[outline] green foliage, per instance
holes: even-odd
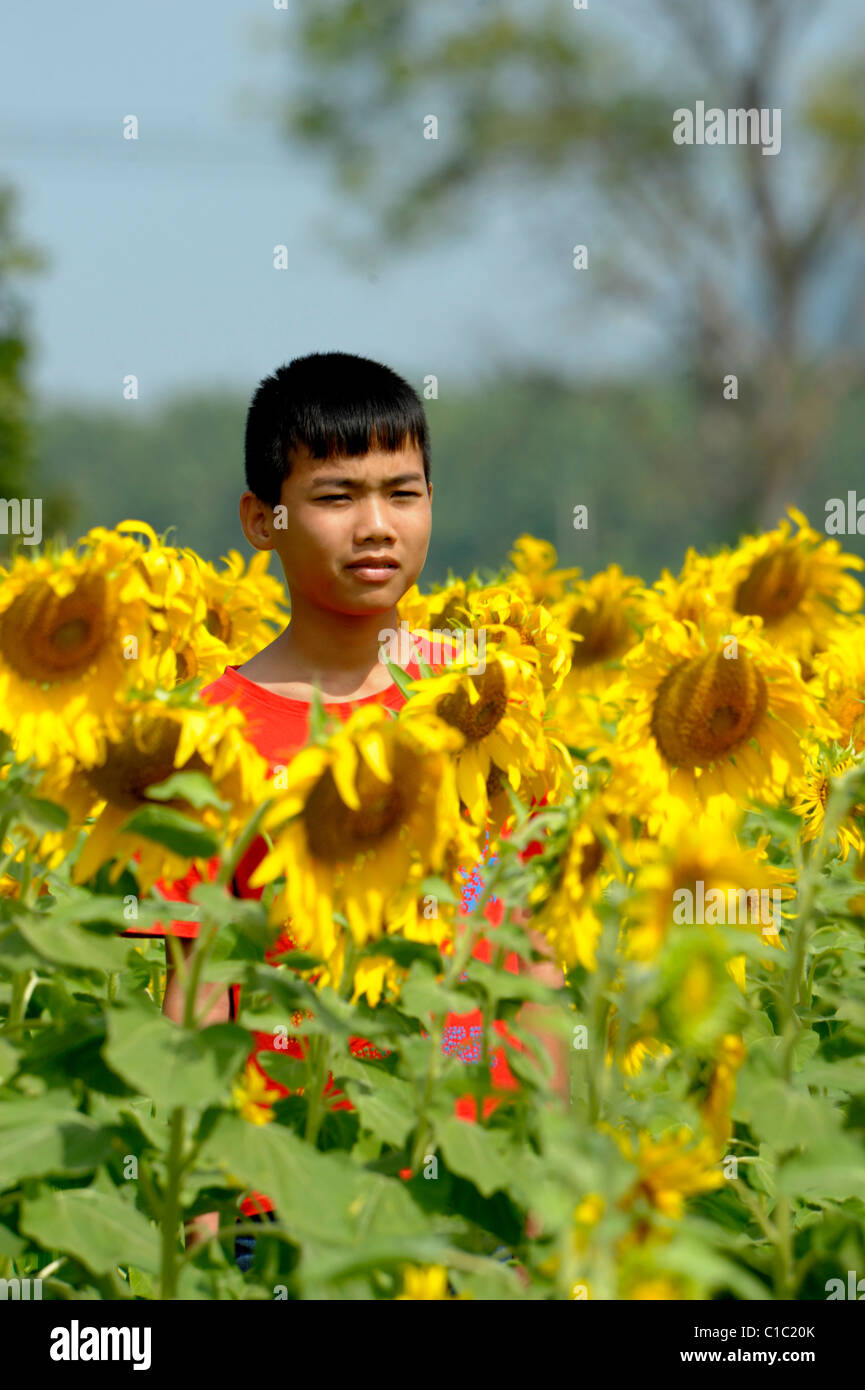
[[[747,944],[745,931],[675,932],[652,964],[617,962],[614,947],[627,892],[605,905],[597,971],[573,971],[562,991],[469,957],[471,931],[453,957],[414,943],[376,942],[405,972],[399,996],[372,1006],[305,978],[322,963],[303,951],[265,960],[271,935],[262,902],[237,903],[216,883],[196,890],[202,925],[194,967],[203,981],[235,980],[244,987],[238,1022],[182,1027],[163,1016],[158,988],[161,946],[121,938],[128,880],[71,887],[70,860],[48,872],[34,847],[28,772],[13,763],[0,786],[0,820],[31,839],[12,891],[0,897],[0,1258],[6,1278],[52,1266],[45,1287],[50,1298],[275,1298],[392,1298],[401,1292],[404,1266],[443,1265],[457,1294],[477,1298],[569,1298],[574,1283],[587,1281],[593,1298],[630,1298],[642,1279],[669,1279],[684,1298],[822,1298],[826,1280],[862,1261],[865,1203],[865,943],[846,912],[845,868],[823,851],[799,864],[798,905],[787,951],[749,941],[746,994],[734,987],[724,963]],[[686,1197],[679,1216],[654,1200],[634,1145],[667,1143],[683,1127],[705,1137],[723,1038],[741,1036],[745,1054],[729,1096],[729,1135],[698,1171],[739,1163],[722,1184]],[[525,1050],[507,1049],[519,1091],[496,1089],[492,1067],[442,1055],[444,1018],[477,1010],[488,1024],[503,1019]],[[575,1023],[588,1020],[589,1046],[570,1049],[570,1106],[552,1100],[549,1063],[518,1011],[526,1002],[553,1010],[550,1032],[569,1039]],[[276,1050],[260,1056],[266,1077],[293,1093],[264,1113],[245,1067],[253,1032],[279,1026],[302,1042],[303,1057]],[[627,1037],[648,1017],[673,1050],[625,1073],[609,1030],[613,1008]],[[495,871],[523,901],[538,866],[515,858],[525,834],[517,828]],[[269,1195],[278,1217],[271,1225],[237,1224],[237,1201],[252,1190]],[[184,1221],[213,1210],[221,1217],[219,1235],[192,1249],[181,1244]],[[702,961],[711,983],[697,1020],[683,1005],[694,960]],[[233,1237],[247,1228],[259,1238],[255,1263],[243,1277],[233,1263]],[[531,957],[524,929],[510,923],[495,944]],[[767,853],[777,863],[790,851],[789,827],[780,819]],[[546,811],[556,844],[574,812],[570,806]],[[328,1074],[354,1111],[336,1111],[324,1085]],[[472,1097],[481,1122],[457,1119],[455,1101]],[[350,1039],[371,1040],[379,1056],[353,1056]],[[210,805],[206,784],[183,787]],[[40,826],[54,828],[57,819],[43,805]]]

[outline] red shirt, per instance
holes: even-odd
[[[270,765],[271,776],[277,765],[284,765],[308,743],[310,702],[287,698],[260,687],[231,666],[201,693],[210,704],[235,703],[246,716],[249,739]],[[479,1059],[482,1013],[480,1008],[463,1015],[448,1014],[442,1046],[444,1051],[458,1051],[465,1061]],[[239,863],[232,889],[241,898],[261,898],[264,889],[250,887],[248,879],[266,853],[265,841],[258,836]],[[325,709],[345,721],[356,707],[375,702],[398,711],[406,699],[396,684],[363,699],[325,704]],[[265,1077],[256,1055],[264,1050],[279,1050],[286,1056],[304,1057],[303,1039],[282,1036],[280,1049],[276,1049],[277,1035],[256,1032],[249,1061]],[[174,919],[168,923],[124,931],[125,936],[165,935],[194,938],[200,929],[197,923]],[[508,1065],[503,1045],[490,1050],[493,1087],[497,1090],[516,1090],[519,1085]],[[190,891],[203,877],[193,866],[188,874],[172,883],[159,882],[159,891],[171,901],[188,902]],[[478,866],[464,868],[467,882],[460,911],[467,914],[481,885],[480,860]],[[334,1085],[333,1074],[329,1072],[325,1092],[334,1109],[354,1110],[352,1102]],[[274,1209],[269,1199],[256,1192],[240,1204],[244,1216]],[[457,1117],[476,1123],[476,1100],[470,1093],[454,1101]],[[348,1044],[353,1055],[379,1057],[380,1053],[368,1040],[353,1036]],[[296,947],[289,931],[285,930],[267,953],[267,960]],[[492,897],[483,914],[493,927],[498,926],[504,916],[504,904]],[[491,942],[484,936],[477,941],[472,956],[488,963],[491,959]],[[520,1045],[502,1020],[493,1020],[493,1027],[503,1040],[520,1050]],[[519,973],[519,957],[510,951],[504,965],[511,973]],[[231,987],[232,1017],[238,1017],[240,985]],[[484,1119],[501,1102],[492,1095],[484,1100]],[[421,673],[414,660],[406,665],[406,673],[415,680]],[[283,1096],[290,1092],[267,1076],[268,1086]],[[209,877],[215,877],[219,860],[209,861]]]

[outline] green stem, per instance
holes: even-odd
[[[162,1221],[164,1213],[164,1206],[161,1198],[157,1193],[155,1184],[151,1181],[146,1160],[142,1158],[138,1170],[139,1180],[146,1199],[150,1207],[150,1213],[157,1223]]]
[[[794,1262],[789,1199],[781,1196],[775,1208],[775,1225],[777,1234],[776,1255],[776,1295],[779,1300],[790,1300],[794,1295],[795,1284],[794,1271]]]
[[[455,941],[450,967],[445,973],[444,984],[449,989],[459,977],[471,958],[478,938],[484,934],[482,912],[493,893],[501,873],[502,859],[500,854],[485,885],[480,899],[466,920],[461,940]],[[423,1093],[420,1100],[418,1128],[409,1164],[413,1173],[417,1170],[431,1133],[431,1126],[427,1117],[427,1111],[439,1070],[445,1013],[437,1013],[434,1017],[430,1041],[431,1045]]]
[[[307,1089],[308,1105],[304,1140],[312,1145],[316,1144],[323,1114],[322,1098],[326,1080],[330,1049],[330,1039],[328,1034],[315,1034],[310,1040],[310,1059],[312,1063],[312,1083]]]
[[[607,995],[607,988],[615,975],[616,967],[615,947],[618,934],[618,921],[614,914],[609,913],[605,922],[597,958],[597,967],[593,977],[592,998],[589,1021],[589,1042],[586,1059],[589,1119],[592,1124],[597,1123],[601,1114],[606,1087],[606,1060],[610,1005]]]
[[[176,1107],[172,1112],[169,1120],[170,1138],[166,1167],[166,1185],[161,1224],[162,1245],[160,1298],[166,1302],[176,1297],[178,1271],[178,1257],[177,1242],[180,1213],[179,1193],[181,1156],[184,1142],[184,1126],[185,1112],[183,1107]]]

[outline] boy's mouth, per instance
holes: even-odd
[[[399,568],[399,564],[391,556],[368,556],[351,563],[345,567],[364,581],[371,582],[385,582],[391,578]]]

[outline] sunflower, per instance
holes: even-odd
[[[856,617],[845,631],[836,633],[828,647],[814,659],[814,685],[822,696],[827,718],[835,725],[834,736],[845,747],[852,746],[854,753],[861,754],[865,749],[865,618]]]
[[[427,595],[422,595],[417,585],[411,586],[397,603],[397,610],[400,621],[407,622],[410,628],[426,631],[447,631],[451,626],[464,626],[465,604],[469,589],[468,581],[457,579]]]
[[[595,797],[580,814],[557,865],[551,866],[530,893],[529,900],[534,912],[532,926],[548,940],[553,949],[557,963],[563,971],[580,965],[590,971],[596,968],[596,949],[602,928],[599,909],[605,888],[616,874],[616,863],[612,846],[616,838],[614,829],[601,799]]]
[[[470,596],[466,605],[469,626],[483,629],[486,642],[500,644],[514,656],[529,663],[535,670],[546,696],[559,690],[569,668],[571,643],[544,606],[527,601],[507,586],[491,586]]]
[[[513,588],[522,587],[530,600],[547,604],[562,598],[574,580],[578,578],[581,572],[580,568],[556,569],[557,553],[552,543],[524,534],[518,538],[508,556],[516,572],[506,580]]]
[[[34,558],[17,558],[0,585],[0,725],[13,739],[20,760],[35,756],[43,762],[64,754],[94,760],[103,752],[107,733],[118,725],[120,696],[138,682],[147,680],[152,662],[152,633],[148,618],[155,599],[139,563],[144,547],[113,532],[99,530],[83,540],[81,554],[71,549]]]
[[[724,1034],[719,1041],[718,1053],[709,1083],[706,1096],[700,1108],[701,1116],[718,1150],[723,1152],[732,1133],[733,1127],[731,1111],[736,1089],[736,1074],[745,1060],[746,1051],[744,1041],[739,1034]]]
[[[243,662],[272,641],[287,621],[283,588],[277,579],[267,573],[271,552],[257,552],[246,565],[239,552],[232,550],[224,560],[225,569],[220,570],[191,551],[184,552],[204,601],[203,628],[224,654],[222,664]],[[210,643],[202,642],[201,650],[206,656],[211,650]]]
[[[718,594],[718,601],[741,615],[756,615],[763,620],[769,640],[798,657],[808,661],[824,642],[825,636],[846,625],[850,616],[862,607],[863,587],[846,571],[865,568],[865,559],[841,551],[839,542],[811,529],[804,514],[790,506],[787,513],[799,529],[793,534],[790,522],[783,519],[775,530],[744,540],[725,564],[725,584]]]
[[[432,1265],[419,1267],[406,1266],[402,1267],[403,1293],[396,1295],[396,1301],[407,1300],[440,1301],[462,1301],[473,1298],[470,1293],[452,1296],[448,1292],[448,1270],[443,1266]]]
[[[492,825],[494,835],[500,832],[512,809],[505,790],[506,782],[525,800],[547,796],[551,802],[561,795],[569,780],[570,762],[566,749],[545,722],[543,688],[530,665],[497,648],[487,655],[484,672],[471,676],[462,666],[410,683],[411,696],[399,716],[408,721],[430,710],[460,733],[463,742],[455,755],[457,789],[474,825],[481,830]]]
[[[673,1055],[673,1049],[650,1031],[645,1030],[645,1023],[636,1028],[636,1036],[624,1045],[621,1056],[617,1061],[620,1071],[626,1076],[639,1076],[645,1061],[650,1057],[656,1061]],[[609,1026],[609,1045],[605,1058],[606,1066],[612,1066],[616,1059],[616,1041],[619,1034],[619,1017],[613,1004]]]
[[[159,636],[159,647],[185,640],[205,618],[205,604],[197,580],[197,566],[190,561],[191,552],[185,552],[165,543],[148,523],[130,520],[119,523],[115,529],[117,534],[129,535],[141,533],[149,543],[142,548],[136,563],[146,582],[151,604],[150,625]],[[100,544],[103,538],[112,534],[96,527],[86,539],[89,544]]]
[[[603,749],[623,797],[632,784],[640,797],[639,784],[692,801],[726,794],[736,799],[761,798],[774,803],[780,799],[790,777],[800,775],[803,767],[802,737],[822,723],[816,702],[801,677],[796,661],[762,637],[759,619],[731,616],[723,611],[706,614],[700,625],[668,619],[656,624],[625,658],[623,678],[610,697],[621,699],[624,709],[615,738]]]
[[[683,1301],[693,1297],[694,1282],[685,1276],[679,1275],[640,1273],[629,1273],[628,1277],[623,1277],[620,1287],[620,1298],[629,1301]]]
[[[298,946],[324,959],[337,985],[341,976],[342,931],[336,915],[344,915],[355,942],[361,946],[385,933],[389,917],[417,921],[420,884],[425,876],[443,868],[448,848],[456,841],[463,859],[472,851],[476,839],[459,810],[452,754],[465,742],[459,733],[431,714],[409,720],[394,718],[379,704],[358,707],[324,745],[309,746],[294,756],[286,775],[286,783],[261,823],[273,836],[273,847],[250,879],[252,886],[264,886],[284,874],[287,879],[272,903],[273,920],[280,922],[289,916]]]
[[[268,1086],[267,1079],[256,1065],[248,1060],[241,1081],[232,1088],[232,1102],[244,1119],[253,1124],[260,1125],[270,1122],[274,1117],[272,1103],[281,1097],[281,1091]]]
[[[198,700],[172,704],[164,700],[143,698],[122,707],[123,726],[106,741],[101,757],[89,762],[64,757],[45,769],[39,792],[67,809],[71,823],[61,837],[68,848],[84,827],[87,835],[71,874],[73,883],[86,882],[104,864],[114,859],[110,877],[115,882],[133,857],[137,858],[136,874],[141,892],[148,892],[160,877],[172,882],[188,872],[191,858],[203,866],[207,857],[186,856],[136,832],[123,829],[134,814],[149,806],[166,806],[216,832],[237,835],[255,808],[273,792],[267,765],[248,740],[242,712],[227,706],[211,707]],[[167,780],[175,771],[197,771],[208,775],[223,805],[197,808],[178,798],[167,802],[149,796],[148,789]]]
[[[639,578],[625,575],[618,565],[610,565],[607,569],[578,584],[563,598],[548,605],[554,618],[571,639],[571,667],[564,683],[563,697],[589,692],[602,693],[616,679],[619,664],[627,651],[638,641],[646,609],[645,591]]]
[[[724,1181],[723,1172],[718,1165],[722,1149],[711,1134],[698,1138],[685,1126],[681,1126],[667,1136],[657,1140],[645,1131],[640,1132],[636,1151],[629,1137],[615,1130],[614,1135],[624,1156],[637,1165],[638,1178],[619,1203],[621,1210],[629,1210],[639,1198],[645,1199],[656,1211],[677,1219],[682,1216],[686,1197],[716,1190]]]
[[[861,764],[861,757],[845,756],[822,750],[812,743],[807,767],[802,777],[794,783],[792,810],[804,820],[802,838],[805,842],[815,840],[821,833],[824,825],[827,803],[831,795],[832,779]],[[858,855],[865,853],[865,805],[854,803],[837,828],[836,837],[842,860],[846,861],[852,849]]]
[[[719,592],[729,588],[724,574],[729,552],[725,551],[712,557],[703,556],[690,547],[678,576],[674,577],[666,568],[645,596],[647,613],[653,623],[665,615],[674,617],[680,621],[688,620],[698,624],[707,611],[720,605]]]
[[[663,826],[657,838],[635,841],[625,851],[636,869],[624,918],[626,955],[635,960],[655,960],[665,942],[680,902],[695,905],[695,928],[703,932],[712,928],[697,921],[697,902],[715,907],[719,890],[724,909],[721,920],[726,920],[728,907],[734,906],[736,919],[744,914],[770,944],[781,946],[777,930],[763,931],[774,920],[774,907],[782,897],[793,897],[792,871],[771,865],[766,856],[769,835],[762,836],[755,848],[742,848],[736,834],[741,813],[729,798],[716,798],[709,807],[697,810],[687,803],[667,796],[662,802]],[[740,988],[744,991],[744,957],[737,955],[728,967]],[[691,899],[678,897],[686,891]]]

